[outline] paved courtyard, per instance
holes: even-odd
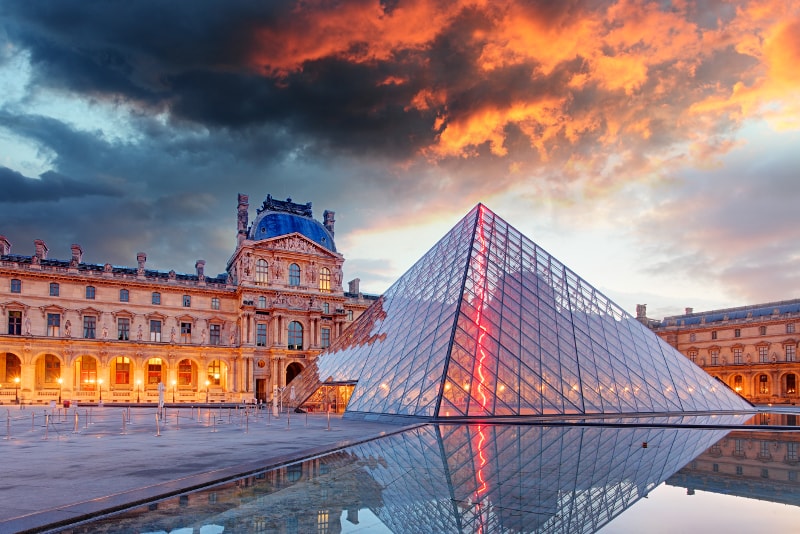
[[[233,407],[167,407],[163,418],[157,424],[155,407],[94,406],[65,409],[0,405],[0,463],[3,483],[0,487],[0,533],[35,531],[42,527],[205,485],[210,482],[308,457],[344,445],[398,431],[403,427],[382,423],[342,420],[340,416],[320,414],[283,414],[277,419],[267,410],[246,410]]]

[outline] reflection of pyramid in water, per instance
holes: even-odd
[[[646,413],[750,409],[751,405],[704,372],[522,234],[479,204],[434,246],[293,383],[303,400],[324,382],[357,382],[346,412],[431,417],[472,417],[556,414]]]

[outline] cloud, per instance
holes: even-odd
[[[0,204],[7,203],[51,202],[71,198],[91,196],[120,196],[121,192],[111,187],[96,184],[85,183],[60,174],[53,171],[48,171],[42,174],[39,179],[22,176],[22,174],[5,167],[0,167],[0,185],[3,191],[3,195],[0,199]]]

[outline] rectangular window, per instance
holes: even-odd
[[[183,307],[190,307],[191,305],[191,296],[187,295],[183,295]]]
[[[87,339],[96,339],[96,317],[92,316],[84,316],[83,321],[84,334],[83,337]]]
[[[60,314],[48,313],[47,316],[47,335],[53,337],[60,337],[60,320],[61,316]]]
[[[717,463],[713,463],[712,466],[712,471],[715,472],[719,472],[719,465]]]
[[[690,360],[694,363],[697,363],[697,352],[695,351],[689,351],[688,355]]]
[[[267,304],[266,297],[264,296],[259,296],[258,299],[258,308],[263,309],[267,308]]]
[[[10,289],[11,293],[21,293],[21,280],[17,279],[11,279],[10,284]]]
[[[736,468],[736,474],[740,476],[743,475],[743,467],[739,465],[737,465]]]
[[[95,296],[96,290],[94,286],[86,286],[85,291],[85,298],[87,299],[94,300]]]
[[[330,307],[329,303],[325,302],[324,304],[323,302],[323,313],[325,314],[329,314],[330,312]]]
[[[210,324],[210,345],[220,345],[221,333],[221,325],[217,324]]]
[[[125,289],[121,289],[119,293],[119,301],[122,302],[129,302],[129,290]]]
[[[328,348],[330,345],[330,329],[328,328],[322,328],[321,331],[321,346],[324,350],[324,348]]]
[[[733,350],[733,354],[734,364],[742,364],[743,362],[742,356],[743,352],[741,348],[734,348]]]
[[[353,312],[352,310],[348,310],[347,313],[347,320],[349,321],[353,321]]]
[[[760,375],[759,378],[759,393],[762,394],[768,394],[769,392],[768,381],[768,377],[765,375]]]
[[[795,331],[795,324],[793,323],[787,323],[786,326],[786,333],[794,333]]]
[[[798,443],[794,442],[787,442],[786,444],[787,448],[786,459],[788,461],[798,461]]]
[[[267,342],[267,325],[264,323],[258,323],[257,326],[256,345],[262,347],[266,346]]]
[[[130,359],[126,357],[121,357],[116,359],[115,366],[115,383],[119,385],[123,385],[130,384]]]
[[[188,322],[181,322],[180,326],[181,330],[180,329],[181,335],[181,343],[191,343],[191,338],[192,324]]]
[[[714,365],[719,365],[719,351],[717,350],[712,350],[711,353],[711,364]]]
[[[734,455],[739,457],[744,456],[744,444],[742,439],[735,439],[734,442]]]
[[[50,283],[50,296],[59,296],[60,290],[59,284],[57,283]]]
[[[734,337],[737,338],[741,337],[741,329],[738,329],[738,328],[734,330]]]
[[[711,334],[711,338],[712,340],[716,340],[717,338],[717,331],[712,331]]]
[[[152,385],[156,385],[161,382],[161,378],[162,372],[161,371],[162,367],[160,359],[155,358],[150,360],[151,363],[148,363],[147,368],[147,384]]]
[[[193,381],[193,372],[191,360],[185,359],[179,362],[178,369],[178,386],[191,386]]]
[[[211,309],[214,310],[219,310],[220,308],[220,302],[219,298],[213,297],[211,300]]]
[[[122,340],[126,341],[130,339],[130,318],[118,318],[118,340]]]
[[[150,341],[159,342],[161,341],[162,327],[162,322],[159,320],[150,320]]]
[[[794,345],[786,345],[785,348],[785,361],[788,362],[792,362],[796,361],[796,346]]]
[[[768,347],[766,346],[759,346],[758,348],[759,358],[759,362],[762,363],[767,363],[768,361]]]
[[[761,326],[759,327],[760,333],[761,336],[766,335],[767,331],[767,327],[765,326]]]
[[[22,335],[22,311],[9,311],[8,318],[8,335]]]
[[[152,295],[152,304],[155,305],[160,305],[161,303],[161,294],[158,292],[153,292]]]

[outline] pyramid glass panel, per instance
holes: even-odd
[[[481,204],[475,207],[381,297],[340,338],[293,382],[299,399],[308,398],[322,383],[356,383],[346,413],[431,418],[528,416],[533,415],[674,413],[753,409],[749,403],[711,377],[569,269]]]

